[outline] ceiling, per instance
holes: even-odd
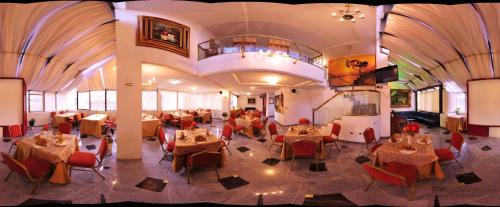
[[[322,3],[290,5],[286,4],[259,2],[239,2],[207,3],[186,1],[154,0],[152,1],[135,1],[127,2],[127,9],[137,10],[150,12],[187,19],[208,29],[216,38],[230,35],[247,34],[260,34],[276,36],[292,40],[306,45],[318,50],[323,51],[327,60],[332,58],[351,54],[368,53],[375,54],[375,7],[370,7],[366,5],[353,5],[365,15],[365,19],[354,24],[347,22],[342,23],[330,16],[332,12],[345,8],[344,4],[328,4]]]

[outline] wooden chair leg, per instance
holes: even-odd
[[[316,171],[317,172],[319,172],[319,168],[318,159],[316,155],[315,159]]]
[[[104,180],[105,180],[105,177],[101,174],[94,168],[92,168],[94,172],[98,175]]]
[[[40,185],[42,181],[42,178],[45,176],[43,176],[39,178],[35,183],[33,187],[31,192],[30,193],[30,194],[34,194]]]
[[[8,182],[7,181],[12,174],[14,172],[11,170],[10,172],[4,180],[4,182]]]
[[[269,147],[268,150],[268,152],[272,152],[270,151],[272,147],[275,143],[275,141],[273,141]]]
[[[409,201],[413,200],[413,196],[414,194],[416,182],[412,182],[414,183],[412,185],[408,187],[408,199]]]
[[[293,154],[292,157],[291,169],[293,172],[294,160],[295,156]]]
[[[371,179],[373,180],[369,183],[369,185],[363,190],[366,191],[372,186],[375,181],[375,179]]]
[[[8,152],[9,154],[14,146],[14,144],[12,140],[10,141],[12,142],[10,148],[9,147],[9,152]]]
[[[455,160],[456,162],[462,169],[463,167],[460,162],[456,159]]]
[[[216,165],[214,165],[214,169],[216,173],[217,177],[217,181],[221,180],[220,179],[219,173]]]
[[[167,157],[167,153],[165,151],[164,154],[162,158],[160,159],[159,163],[161,163],[163,161],[165,160],[163,159]]]
[[[188,184],[190,184],[190,172],[187,166],[186,165],[186,170],[187,174]]]

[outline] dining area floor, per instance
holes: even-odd
[[[417,181],[413,200],[409,201],[406,195],[407,189],[377,182],[368,190],[364,190],[371,180],[355,158],[367,154],[365,143],[339,142],[341,149],[331,148],[325,160],[319,161],[325,164],[326,171],[314,172],[310,166],[315,161],[310,159],[295,159],[294,171],[290,170],[291,160],[280,160],[280,149],[276,145],[268,152],[271,141],[267,135],[265,141],[240,135],[234,136],[229,147],[232,154],[226,153],[225,165],[219,169],[220,178],[237,177],[244,179],[248,184],[228,190],[217,180],[216,173],[210,169],[193,170],[191,184],[187,184],[187,176],[184,170],[175,173],[172,168],[172,162],[167,159],[159,163],[163,155],[158,139],[152,138],[143,139],[143,156],[141,160],[116,160],[116,143],[113,143],[113,153],[105,159],[103,165],[99,170],[106,179],[102,179],[93,172],[73,171],[70,183],[64,185],[52,184],[48,182],[43,183],[34,195],[30,195],[31,183],[14,173],[7,182],[2,182],[10,171],[5,164],[0,164],[0,178],[2,178],[0,192],[0,205],[19,205],[31,198],[58,201],[70,201],[74,204],[90,204],[124,202],[128,201],[150,203],[199,203],[204,202],[222,204],[247,205],[257,205],[260,194],[264,205],[281,204],[308,204],[304,201],[319,195],[340,194],[354,205],[419,206],[433,206],[436,194],[442,206],[466,204],[477,205],[500,205],[500,177],[498,173],[500,169],[500,138],[471,136],[464,134],[465,142],[459,160],[463,166],[462,168],[454,162],[440,164],[445,175],[444,180],[430,179],[422,179]],[[447,147],[451,134],[444,134],[445,129],[423,127],[422,133],[431,134],[434,147]],[[160,193],[135,187],[147,177],[163,180],[166,185]],[[79,139],[80,150],[95,153],[99,147],[100,139],[89,136]],[[214,120],[212,124],[198,124],[198,128],[207,128],[219,138],[224,125],[223,120]],[[482,181],[470,184],[458,183],[456,175],[470,172],[476,174]],[[9,152],[10,142],[0,142],[0,152]],[[172,140],[176,127],[166,127],[167,139]],[[267,164],[262,162],[269,158],[279,159],[279,163]],[[41,127],[36,127],[28,131],[29,136],[41,131]],[[278,134],[283,134],[288,128],[278,125]],[[85,149],[90,145],[95,145],[97,149],[89,150]],[[378,143],[388,142],[388,138],[383,138]],[[369,162],[373,162],[373,156],[368,156]],[[74,128],[72,134],[80,133]],[[247,150],[237,150],[244,146]],[[487,145],[491,150],[484,150]]]

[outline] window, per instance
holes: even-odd
[[[44,106],[45,104],[45,111],[50,112],[55,111],[56,109],[56,104],[55,93],[45,93]]]
[[[32,112],[40,112],[44,111],[44,93],[42,92],[30,91],[28,92],[29,102],[29,111]]]
[[[162,91],[160,92],[161,96],[161,109],[164,111],[173,111],[177,110],[177,92],[166,91]]]
[[[417,92],[417,110],[419,111],[434,112],[439,113],[439,89],[437,88],[432,88],[432,89],[420,91]]]
[[[91,110],[104,111],[106,110],[105,105],[106,99],[105,95],[105,91],[91,91],[90,94],[90,98],[91,104],[90,108]]]
[[[142,91],[142,109],[145,110],[157,110],[157,91]]]
[[[200,108],[216,110],[222,110],[223,96],[218,93],[196,94],[178,92],[178,108],[181,109],[196,109]]]
[[[466,98],[465,93],[459,92],[451,92],[449,93],[448,94],[448,113],[456,113],[456,112],[458,108],[459,113],[466,113]]]
[[[106,93],[107,98],[106,103],[106,110],[116,110],[116,91],[112,90],[107,90]]]
[[[66,94],[66,100],[65,102],[67,111],[68,110],[77,110],[77,92],[75,88],[67,93]],[[58,103],[58,110],[65,109],[59,107],[63,105]],[[63,102],[65,101],[61,98],[60,100]],[[58,97],[58,101],[59,103],[59,99]]]
[[[78,98],[78,102],[77,109],[80,110],[90,110],[89,104],[90,96],[90,92],[86,91],[88,92],[78,92],[77,94]]]
[[[237,106],[238,99],[236,95],[230,95],[230,108],[236,108]]]

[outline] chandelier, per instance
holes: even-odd
[[[332,17],[340,19],[339,20],[339,22],[349,21],[353,23],[354,23],[359,19],[364,19],[364,14],[359,11],[361,10],[357,9],[354,9],[353,11],[352,5],[348,4],[346,4],[344,9],[337,10],[339,14],[335,13],[337,12],[332,12]]]

